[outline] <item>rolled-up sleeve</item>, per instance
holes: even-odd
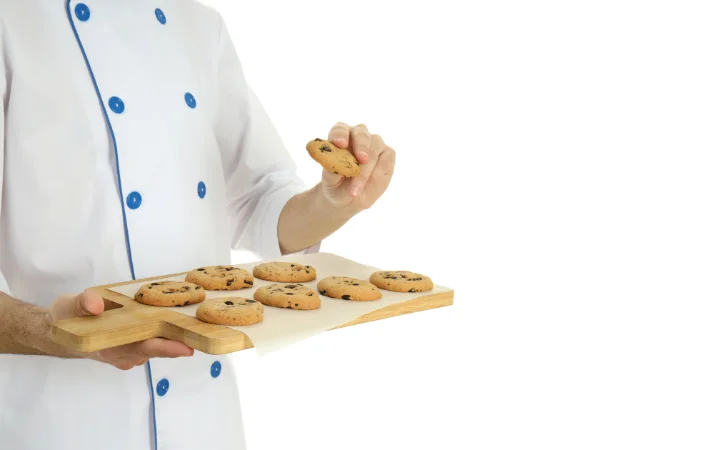
[[[228,214],[230,219],[232,240],[231,247],[236,250],[248,250],[263,259],[275,258],[282,255],[278,239],[278,223],[280,215],[287,202],[294,196],[305,191],[307,187],[298,176],[294,162],[258,98],[246,82],[241,64],[224,22],[219,18],[219,36],[215,71],[218,81],[218,105],[215,130],[222,157],[228,202]],[[314,252],[319,250],[320,243],[302,252]]]

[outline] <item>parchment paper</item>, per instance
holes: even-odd
[[[244,333],[252,340],[258,355],[263,355],[347,323],[375,310],[394,304],[435,293],[449,291],[449,288],[435,284],[434,290],[420,293],[400,293],[381,290],[383,296],[380,300],[364,302],[342,300],[321,296],[321,306],[318,310],[304,311],[264,306],[264,322],[247,326],[229,327]],[[345,276],[368,280],[371,274],[379,269],[357,263],[330,253],[316,253],[303,255],[294,255],[278,258],[277,261],[291,261],[313,266],[317,271],[317,280],[302,284],[317,291],[317,282],[328,276]],[[252,299],[256,289],[273,283],[256,278],[253,288],[230,291],[206,291],[206,299],[235,296]],[[144,282],[111,288],[110,290],[132,298]],[[198,304],[181,307],[173,307],[172,310],[194,317]],[[261,262],[233,265],[247,270],[252,274],[253,268]],[[185,275],[158,280],[183,281]],[[412,266],[405,268],[389,268],[381,270],[413,270]]]

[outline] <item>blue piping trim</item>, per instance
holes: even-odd
[[[155,394],[153,385],[152,372],[151,367],[149,361],[146,364],[147,373],[149,378],[149,388],[151,393],[152,407],[153,432],[154,446],[155,450],[158,448],[157,437],[157,427],[155,409]]]
[[[88,70],[105,118],[111,134],[115,156],[116,168],[120,198],[123,216],[123,220],[126,242],[126,246],[132,279],[136,279],[129,236],[121,178],[116,137],[98,86],[95,76],[83,45],[73,19],[70,6],[71,0],[67,0],[66,5],[67,16],[73,31],[75,37],[81,51]],[[157,438],[157,426],[155,414],[155,404],[154,391],[152,385],[152,374],[149,360],[146,367],[149,380],[152,404],[153,432],[154,444],[154,448],[158,449]]]
[[[120,172],[117,144],[115,134],[104,103],[93,71],[85,50],[75,26],[70,8],[71,0],[67,0],[66,7],[68,17],[74,34],[81,51],[90,75],[107,123],[111,134],[115,155],[118,184],[123,215],[123,219],[126,241],[126,245],[132,278],[135,280],[135,275],[126,216],[124,200]]]

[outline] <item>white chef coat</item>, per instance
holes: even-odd
[[[0,289],[19,299],[46,307],[60,294],[81,292],[87,287],[189,270],[199,266],[230,263],[230,248],[246,248],[266,260],[280,255],[277,234],[278,217],[287,200],[307,187],[296,177],[294,164],[246,80],[224,23],[215,11],[190,0],[0,0],[0,90],[3,102],[0,132]],[[228,358],[197,353],[193,358],[154,359],[146,366],[124,371],[93,361],[37,356],[0,355],[0,450],[245,449],[243,428],[235,375]]]

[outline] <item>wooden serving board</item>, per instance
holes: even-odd
[[[149,282],[184,275],[184,273],[179,273],[90,288],[105,298],[106,308],[105,313],[95,317],[82,317],[59,321],[53,324],[52,337],[57,343],[80,352],[91,352],[119,346],[157,337],[179,341],[199,351],[210,354],[226,354],[254,347],[253,341],[244,333],[230,327],[205,323],[189,315],[178,312],[172,308],[153,307],[141,304],[130,297],[111,290],[117,287]],[[336,329],[411,313],[452,305],[453,301],[453,291],[447,289],[440,292],[433,292],[412,294],[412,298],[377,309],[348,322],[331,328]],[[332,258],[343,259],[334,255],[325,253],[314,256],[322,258],[332,266]],[[326,276],[341,274],[323,273],[318,268],[318,280]],[[247,270],[261,262],[250,264],[237,264]],[[294,261],[303,262],[304,257],[295,257]],[[303,312],[298,310],[298,321]],[[367,279],[367,275],[361,276],[357,278]]]

